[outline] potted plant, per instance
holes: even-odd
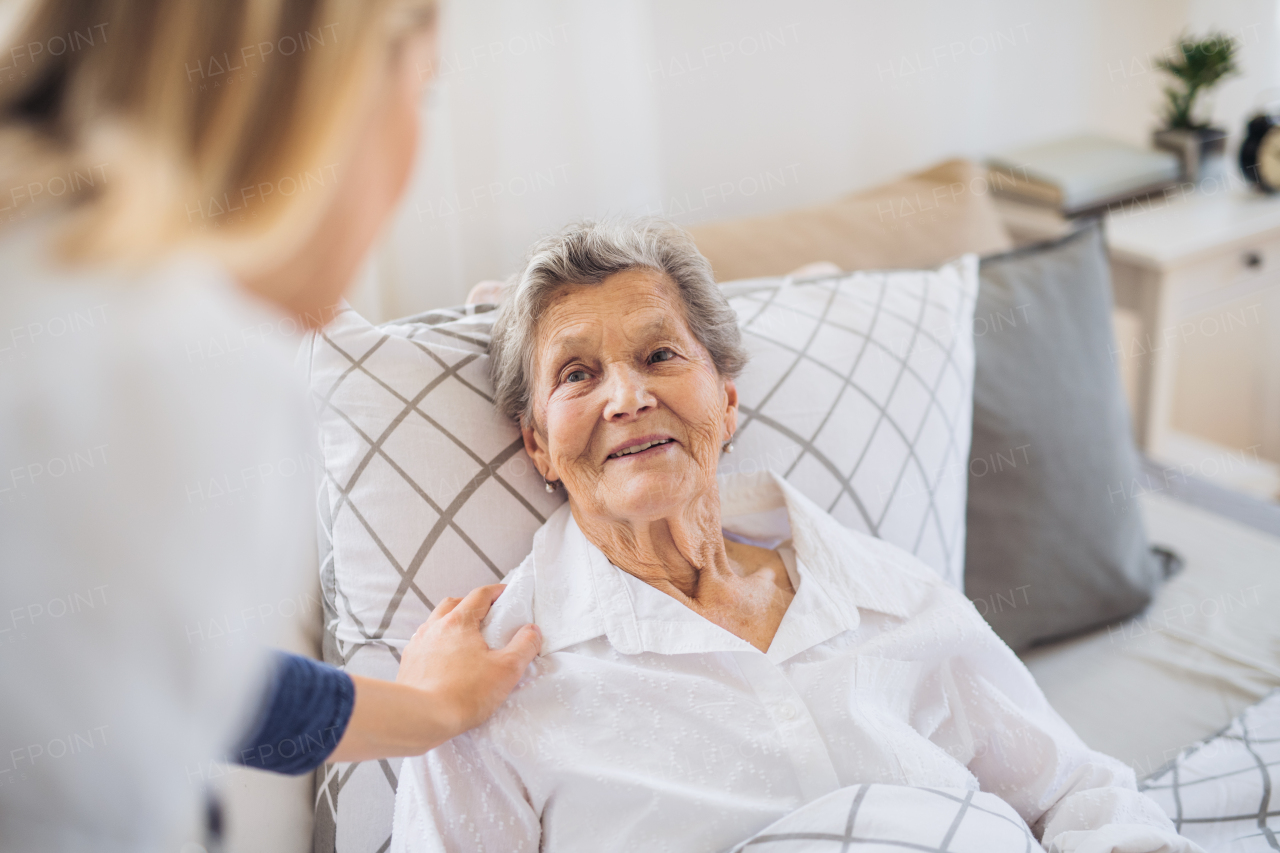
[[[1179,155],[1182,161],[1184,178],[1197,181],[1207,157],[1221,156],[1224,150],[1227,131],[1213,126],[1196,112],[1197,97],[1237,71],[1237,44],[1234,38],[1220,33],[1212,33],[1203,39],[1182,38],[1169,55],[1158,60],[1155,65],[1175,78],[1173,84],[1165,87],[1164,128],[1154,132],[1154,144],[1159,148],[1170,150]]]

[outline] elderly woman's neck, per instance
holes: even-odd
[[[718,495],[697,501],[692,501],[678,514],[659,518],[624,521],[574,517],[587,538],[598,546],[608,559],[619,568],[661,590],[670,593],[679,592],[681,596],[697,602],[710,581],[727,580],[736,574],[727,553],[721,528]]]
[[[597,546],[614,565],[673,598],[763,652],[767,651],[795,592],[779,553],[755,546],[726,541],[721,530],[718,491],[701,498],[690,501],[679,511],[669,516],[624,520],[574,515],[586,538]]]

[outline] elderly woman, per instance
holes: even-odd
[[[581,224],[537,245],[501,310],[490,350],[497,405],[522,428],[525,447],[550,488],[563,488],[569,499],[545,524],[486,621],[486,640],[501,645],[526,621],[540,626],[544,644],[524,680],[490,721],[402,767],[396,806],[393,851],[709,851],[725,849],[798,807],[843,786],[872,782],[988,791],[1004,799],[1052,849],[1135,853],[1199,849],[1177,836],[1168,818],[1135,788],[1133,773],[1118,761],[1089,750],[1050,707],[1028,672],[965,599],[909,554],[843,527],[778,475],[716,476],[719,456],[730,450],[739,415],[735,380],[747,361],[733,313],[690,238],[673,225],[642,222]]]

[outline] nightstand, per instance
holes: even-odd
[[[1107,213],[1106,222],[1117,316],[1117,339],[1113,353],[1129,394],[1136,442],[1150,458],[1179,470],[1264,497],[1280,498],[1280,198],[1218,184],[1216,192],[1171,193]],[[1023,243],[1059,235],[1071,226],[1055,214],[1000,200],[998,204],[1016,241]]]

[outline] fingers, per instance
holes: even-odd
[[[444,617],[464,603],[468,605],[459,615],[474,616],[478,613],[478,618],[483,619],[492,603],[505,588],[505,584],[492,584],[474,589],[464,598],[447,597],[439,602],[429,616],[428,621]]]
[[[509,659],[514,666],[521,672],[531,663],[541,649],[542,638],[540,630],[535,624],[529,624],[522,627],[502,650],[501,654]]]
[[[458,606],[462,599],[451,597],[447,597],[439,602],[428,617],[428,622],[437,620],[447,615]]]
[[[493,603],[505,588],[505,584],[492,584],[474,589],[464,598],[456,608],[459,616],[478,622],[484,619]]]

